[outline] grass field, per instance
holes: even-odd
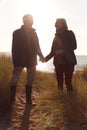
[[[7,108],[9,104],[9,99],[10,83],[13,67],[11,58],[4,55],[2,56],[0,56],[0,106],[5,107],[3,108]],[[37,70],[34,84],[34,88],[38,90],[40,87],[43,92],[45,88],[46,90],[46,91],[43,96],[43,95],[42,93],[41,97],[50,99],[54,100],[54,97],[56,101],[56,99],[58,94],[57,91],[58,88],[57,87],[56,79],[55,74],[51,73],[40,72],[38,71]],[[87,90],[87,68],[85,67],[82,72],[80,72],[78,71],[74,73],[73,80],[73,84],[75,93],[80,94],[81,98],[84,97],[86,98]],[[23,71],[19,81],[17,90],[20,91],[20,87],[22,92],[22,88],[24,92],[24,86],[26,82],[26,73],[27,72]]]
[[[77,71],[74,73],[72,83],[73,83],[74,91],[75,96],[69,97],[67,96],[65,83],[64,86],[64,93],[61,95],[59,92],[57,85],[55,73],[48,73],[37,71],[36,73],[35,80],[33,86],[32,100],[33,100],[37,103],[36,107],[35,107],[30,110],[28,105],[26,107],[25,91],[26,77],[26,73],[25,69],[22,73],[18,83],[17,89],[16,102],[11,113],[7,116],[10,117],[10,124],[9,128],[21,130],[29,130],[57,130],[80,130],[87,129],[87,126],[85,129],[81,127],[85,127],[87,123],[87,67],[86,67],[82,69],[84,70],[82,71]],[[4,112],[8,112],[10,105],[10,82],[12,74],[13,67],[11,58],[3,55],[4,56],[0,56],[0,113]],[[6,119],[2,118],[0,120],[1,120],[0,129],[4,129],[4,126],[6,129],[6,125],[7,117]],[[2,119],[3,119],[3,123],[2,124]]]

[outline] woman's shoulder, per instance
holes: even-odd
[[[66,30],[63,35],[65,37],[71,37],[75,36],[74,32],[71,30]]]
[[[73,35],[75,33],[71,30],[67,30],[67,33]]]

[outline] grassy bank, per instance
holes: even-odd
[[[40,97],[39,103],[40,105],[44,105],[46,108],[46,104],[48,104],[51,104],[48,106],[50,106],[49,109],[53,107],[55,106],[55,108],[58,101],[59,96],[56,80],[55,74],[48,73],[42,72],[37,71],[36,74],[34,83],[33,88],[35,90],[39,93],[41,98]],[[9,106],[10,87],[10,82],[12,73],[13,65],[12,67],[12,62],[10,57],[7,57],[3,55],[4,56],[0,56],[0,108],[4,109],[2,110],[7,110]],[[85,109],[87,98],[87,68],[84,68],[82,72],[76,72],[73,77],[73,84],[75,93],[79,99],[84,105],[83,104],[84,109]],[[27,72],[23,71],[18,84],[17,91],[23,91],[23,93],[25,88],[24,88],[26,81],[26,73]],[[64,93],[66,93],[66,88],[64,88]],[[49,103],[52,102],[54,103],[50,103],[52,104]],[[53,104],[53,106],[51,105]]]

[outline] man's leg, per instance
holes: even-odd
[[[15,97],[17,84],[21,73],[23,69],[22,67],[14,67],[14,69],[12,75],[10,87],[10,91],[11,101],[12,104],[15,100]]]
[[[31,96],[32,94],[32,85],[34,81],[35,74],[36,70],[36,66],[32,66],[34,67],[27,67],[27,78],[26,91],[26,103],[30,104],[31,106],[32,104]]]

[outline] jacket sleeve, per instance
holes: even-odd
[[[38,37],[36,33],[35,34],[36,47],[37,54],[40,58],[44,58],[44,57],[41,50]]]
[[[51,59],[54,55],[55,45],[55,40],[54,38],[52,45],[50,53],[45,57],[45,61],[47,61]]]
[[[16,50],[16,38],[15,34],[17,33],[13,32],[12,39],[12,57],[13,61],[15,61],[15,57],[16,53],[15,54]]]

